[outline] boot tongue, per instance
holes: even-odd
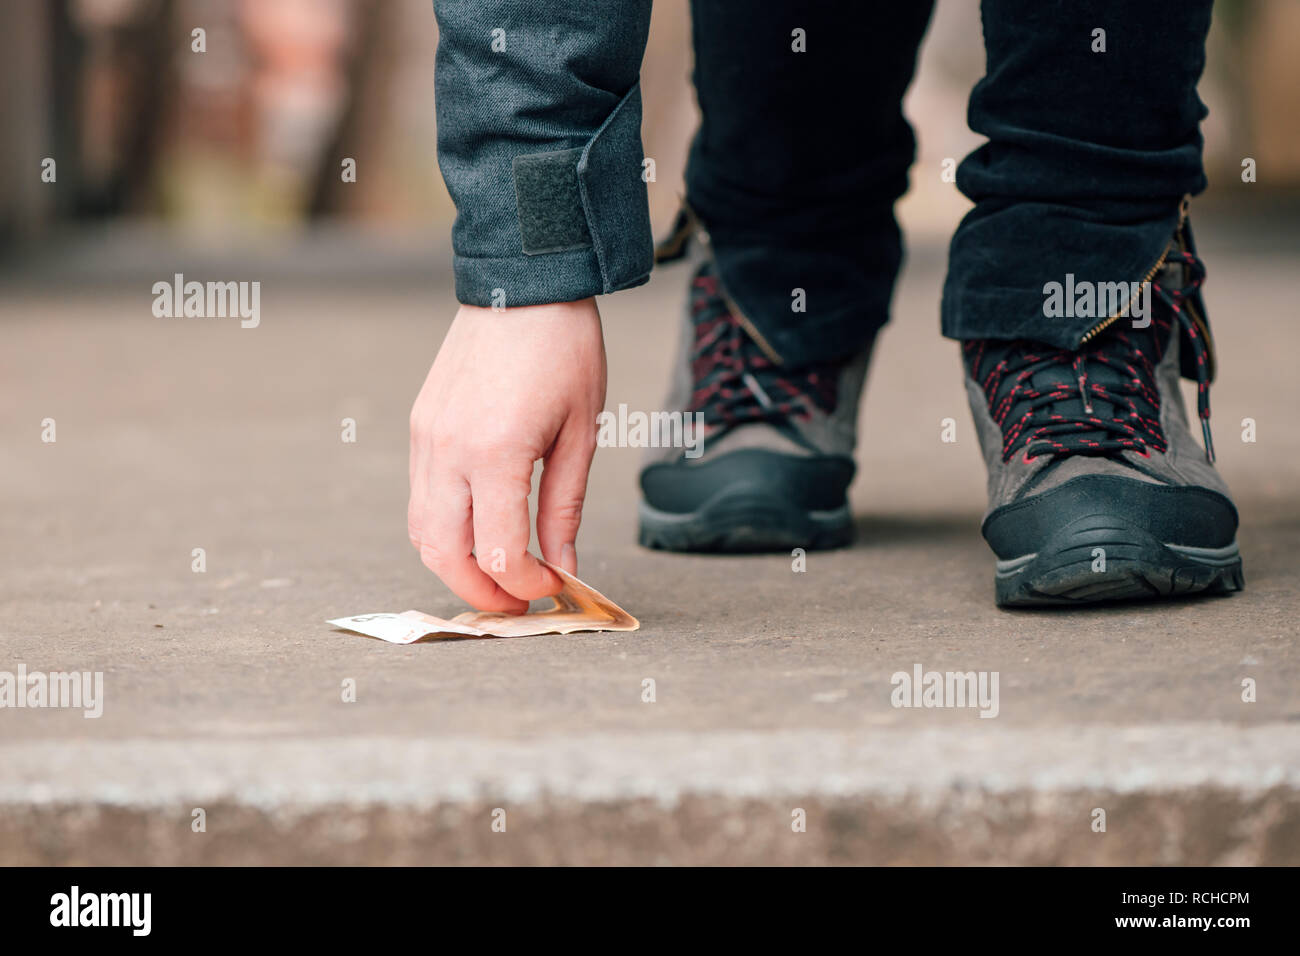
[[[1050,403],[1050,413],[1074,422],[1092,418],[1104,420],[1114,418],[1117,413],[1115,406],[1105,399],[1094,394],[1092,385],[1115,385],[1122,379],[1113,369],[1085,357],[1082,361],[1063,361],[1040,371],[1033,376],[1034,387],[1040,392],[1056,391],[1063,397]],[[1070,437],[1083,443],[1104,441],[1109,435],[1104,429],[1062,431],[1051,436],[1059,440]],[[1039,421],[1044,417],[1040,410]]]
[[[1137,329],[1117,323],[1114,328],[1073,356],[1045,346],[1041,347],[1040,357],[1058,359],[1033,372],[1031,379],[1034,392],[1057,396],[1051,402],[1039,406],[1025,428],[1030,431],[1061,421],[1073,422],[1131,420],[1131,411],[1127,403],[1119,404],[1096,393],[1096,386],[1102,386],[1113,395],[1123,394],[1119,386],[1127,384],[1140,374],[1127,357],[1128,349],[1108,348],[1120,335],[1151,356],[1153,366],[1159,359],[1155,322],[1147,329]],[[1070,446],[1070,454],[1089,454],[1089,444],[1113,440],[1114,434],[1102,428],[1085,430],[1078,427],[1050,433],[1047,438]],[[1030,400],[1020,400],[1013,405],[1006,420],[1010,424],[1016,422],[1030,410]],[[1158,417],[1158,409],[1144,407],[1147,403],[1136,397],[1139,414]],[[1006,381],[1000,390],[1003,394],[1010,392],[1014,382]],[[1035,454],[1048,453],[1040,444]],[[1119,452],[1103,452],[1118,457]],[[1099,358],[1106,353],[1108,362]]]

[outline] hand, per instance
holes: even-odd
[[[530,601],[559,592],[563,582],[527,551],[530,538],[529,496],[534,462],[544,459],[538,499],[537,534],[544,559],[574,574],[577,568],[575,544],[606,386],[606,363],[600,318],[594,300],[495,310],[461,305],[411,411],[409,535],[423,562],[457,595],[478,609],[522,614]]]

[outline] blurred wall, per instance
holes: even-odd
[[[327,220],[386,230],[444,230],[454,214],[436,167],[433,70],[437,39],[431,0],[8,0],[0,6],[0,71],[4,73],[0,115],[6,137],[0,165],[0,238],[20,242],[54,226],[129,219],[157,222],[197,235],[272,231]],[[1205,127],[1213,188],[1239,177],[1241,159],[1250,155],[1259,165],[1258,192],[1300,190],[1300,58],[1292,51],[1300,30],[1298,0],[1219,0],[1202,94],[1212,111]],[[918,164],[901,213],[910,230],[939,234],[959,218],[966,202],[936,174],[943,159],[963,157],[979,141],[965,126],[966,97],[984,65],[976,0],[941,0],[922,51],[920,71],[906,104],[919,138]],[[663,230],[680,197],[685,153],[696,119],[690,76],[690,25],[686,0],[658,0],[643,69],[646,153],[656,160],[657,180],[650,189],[653,222]],[[58,184],[41,183],[41,159],[57,160]],[[339,166],[347,158],[356,162],[356,183],[342,183]],[[195,30],[203,30],[203,51],[196,49]]]
[[[0,151],[0,239],[31,234],[50,218],[53,195],[50,190],[38,188],[41,158],[49,154],[51,135],[48,107],[51,96],[48,80],[50,71],[47,10],[35,3],[21,0],[0,5],[0,133],[3,137],[3,147]]]

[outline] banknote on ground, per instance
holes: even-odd
[[[471,638],[531,636],[545,634],[564,634],[588,631],[633,631],[639,628],[639,621],[591,586],[553,565],[542,562],[559,576],[564,585],[562,591],[551,599],[552,607],[520,615],[474,611],[461,613],[448,621],[413,609],[398,614],[382,612],[333,619],[326,622],[341,628],[396,644],[410,644],[426,638],[461,637]]]

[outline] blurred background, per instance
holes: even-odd
[[[66,256],[69,241],[104,243],[102,267],[111,269],[126,234],[143,243],[239,244],[255,238],[278,247],[311,231],[362,250],[379,241],[387,259],[409,249],[408,266],[447,268],[446,237],[454,213],[436,167],[433,75],[437,33],[430,0],[13,0],[0,6],[0,119],[6,143],[0,157],[0,247],[7,262],[52,245]],[[1292,0],[1219,0],[1201,94],[1212,110],[1205,126],[1211,202],[1248,200],[1277,214],[1277,197],[1300,193],[1300,56],[1300,4]],[[936,169],[945,157],[960,158],[979,141],[964,125],[966,97],[984,67],[976,0],[942,0],[923,48],[921,68],[906,107],[920,140],[918,170]],[[658,2],[644,66],[646,153],[656,159],[658,178],[650,187],[653,221],[662,232],[681,193],[681,170],[696,114],[690,84],[690,27],[686,0]],[[937,175],[913,174],[913,190],[900,211],[914,240],[945,236],[965,209],[966,201]],[[1241,190],[1241,161],[1248,156],[1257,162],[1258,182]],[[343,159],[356,161],[356,182],[340,180]],[[56,160],[54,184],[41,179],[46,158]],[[195,52],[194,29],[202,28],[205,52]]]

